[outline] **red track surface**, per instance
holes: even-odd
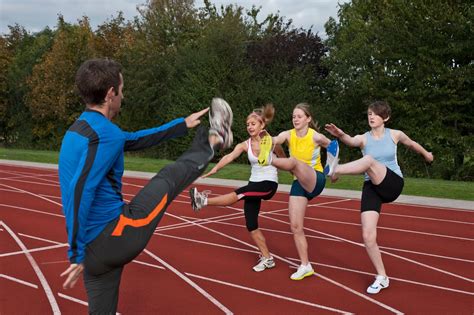
[[[385,205],[378,228],[379,244],[384,252],[383,258],[391,279],[390,288],[373,297],[363,292],[373,279],[373,270],[362,244],[359,221],[359,201],[326,197],[315,198],[308,209],[305,225],[310,257],[318,275],[298,282],[288,279],[298,262],[287,216],[287,193],[278,193],[271,201],[263,202],[259,223],[266,237],[269,248],[276,258],[276,268],[259,273],[253,272],[251,268],[256,262],[257,253],[245,228],[241,203],[228,207],[209,207],[196,214],[190,208],[188,195],[184,192],[172,203],[145,251],[124,269],[118,311],[123,314],[216,314],[223,313],[248,314],[371,313],[474,314],[473,280],[474,276],[474,212],[470,211],[400,204]],[[64,290],[59,274],[67,268],[65,224],[61,209],[57,172],[53,170],[0,165],[0,314],[48,314],[57,309],[64,314],[87,313],[85,289],[81,283],[71,290]],[[124,178],[124,198],[128,200],[145,184],[146,180]],[[229,192],[230,188],[200,186],[218,194]]]

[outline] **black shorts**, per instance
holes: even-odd
[[[374,185],[371,181],[365,181],[363,187],[361,202],[361,212],[368,211],[376,211],[380,214],[381,206],[382,204],[391,202],[397,199],[401,193],[403,189],[404,183],[404,179],[398,175],[388,168],[387,167],[387,172],[385,177],[382,182],[378,185]]]

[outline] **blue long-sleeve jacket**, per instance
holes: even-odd
[[[176,119],[159,127],[133,132],[124,132],[99,112],[87,109],[68,130],[63,139],[59,157],[59,176],[63,207],[63,211],[66,218],[66,224],[69,246],[68,255],[71,263],[81,263],[84,259],[86,245],[95,239],[108,223],[118,217],[124,204],[121,191],[122,187],[122,177],[124,170],[124,151],[129,151],[147,148],[169,139],[187,134],[187,128],[183,117]]]

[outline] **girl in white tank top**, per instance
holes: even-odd
[[[190,191],[191,201],[194,210],[196,211],[206,206],[228,206],[234,204],[240,200],[244,200],[244,209],[246,222],[246,226],[252,238],[260,251],[260,256],[258,264],[253,267],[253,270],[259,272],[269,268],[273,268],[275,263],[269,251],[263,234],[258,227],[258,216],[261,204],[261,200],[268,200],[275,194],[278,186],[278,174],[276,168],[272,166],[262,166],[258,165],[258,154],[260,150],[260,133],[270,121],[273,116],[274,111],[272,105],[266,105],[263,109],[255,110],[247,117],[247,131],[250,137],[249,139],[238,144],[233,151],[222,158],[211,171],[201,177],[203,178],[215,174],[217,171],[237,158],[244,152],[246,152],[251,166],[251,174],[247,185],[239,188],[234,191],[224,195],[208,198],[209,191],[198,192],[194,186]]]

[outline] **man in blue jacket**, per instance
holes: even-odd
[[[82,63],[76,75],[76,85],[79,93],[86,105],[86,109],[67,131],[63,139],[59,159],[59,177],[69,245],[68,255],[71,265],[61,275],[67,277],[62,287],[69,288],[74,286],[82,272],[89,302],[89,313],[114,314],[117,310],[119,286],[123,267],[137,256],[145,248],[167,207],[178,194],[202,174],[216,149],[229,147],[232,143],[232,111],[224,100],[216,98],[211,102],[210,129],[200,127],[190,148],[172,164],[165,167],[148,182],[145,186],[128,204],[123,201],[121,190],[124,167],[124,152],[148,148],[169,139],[187,134],[187,130],[200,124],[200,117],[208,112],[209,107],[184,118],[179,118],[158,127],[134,132],[125,132],[110,121],[120,112],[124,82],[120,64],[110,59],[93,59]]]

